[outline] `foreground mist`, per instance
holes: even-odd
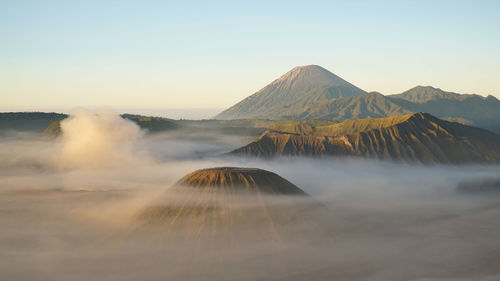
[[[499,178],[500,166],[424,166],[351,159],[322,159],[291,158],[266,161],[218,156],[247,143],[246,139],[203,132],[185,134],[181,131],[150,135],[144,133],[133,123],[122,119],[110,112],[104,112],[96,116],[80,110],[61,123],[63,135],[55,140],[32,134],[13,134],[0,138],[0,279],[5,280],[390,280],[500,280],[500,274],[500,223],[500,197],[496,194],[465,194],[455,190],[459,183]],[[144,208],[159,200],[168,188],[186,174],[194,170],[216,166],[256,167],[274,172],[292,182],[326,207],[317,214],[318,227],[303,231],[302,225],[287,225],[286,233],[297,233],[300,239],[286,239],[284,233],[281,240],[252,239],[253,227],[241,229],[242,235],[234,237],[230,244],[222,239],[205,240],[203,236],[187,237],[166,225],[145,229],[138,215]],[[175,234],[164,235],[167,229]]]

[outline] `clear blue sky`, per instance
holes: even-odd
[[[79,106],[97,107],[104,105],[125,109],[208,108],[224,108],[253,93],[297,65],[318,64],[365,90],[389,94],[398,93],[417,85],[430,85],[451,91],[500,96],[500,1],[206,1],[44,1],[0,0],[0,110],[64,109]]]

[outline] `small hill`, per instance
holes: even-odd
[[[215,117],[217,119],[256,119],[260,118],[269,119],[289,119],[301,113],[305,107],[312,103],[339,98],[355,96],[365,94],[365,92],[327,70],[317,65],[309,65],[294,68],[259,91],[226,110]]]
[[[199,170],[187,175],[167,190],[163,196],[141,211],[139,215],[140,220],[144,222],[144,226],[158,227],[164,231],[170,231],[196,239],[201,237],[226,241],[241,239],[242,235],[248,235],[255,239],[268,239],[278,242],[283,238],[298,234],[297,230],[302,229],[307,232],[314,224],[313,213],[317,210],[324,208],[321,204],[314,200],[298,187],[276,174],[265,170],[253,168],[219,167]],[[289,227],[293,227],[295,231],[289,232],[285,230]],[[319,226],[315,224],[314,229]]]
[[[247,155],[261,157],[294,156],[312,156],[316,157],[333,156],[350,156],[371,158],[375,159],[412,162],[457,164],[466,163],[500,163],[500,136],[485,130],[452,122],[441,120],[429,114],[423,113],[416,113],[400,116],[372,119],[363,119],[346,121],[338,124],[314,128],[309,134],[299,134],[275,131],[269,131],[260,136],[257,140],[243,147],[231,152],[232,155]]]
[[[259,193],[290,195],[306,195],[306,193],[285,179],[274,173],[265,170],[254,168],[219,167],[221,168],[214,168],[199,170],[189,174],[182,178],[177,184],[177,186],[187,186],[196,188],[205,187],[215,188],[214,192],[224,192],[228,189],[235,189],[235,191],[249,191]]]

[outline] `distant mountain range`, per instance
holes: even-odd
[[[467,95],[448,92],[428,86],[418,86],[401,94],[385,96],[375,92],[368,93],[351,84],[325,69],[315,65],[310,65],[295,68],[254,94],[250,96],[216,116],[215,119],[328,119],[340,121],[352,119],[385,117],[420,112],[427,112],[442,119],[480,127],[500,133],[500,101],[492,96],[484,97],[477,95]]]
[[[281,156],[312,156],[316,157],[331,156],[351,156],[385,160],[391,160],[408,162],[457,164],[470,163],[500,163],[500,136],[485,130],[439,119],[427,113],[414,113],[412,114],[381,118],[350,120],[336,124],[311,128],[308,133],[296,132],[293,127],[291,131],[268,131],[263,134],[255,141],[241,148],[234,150],[230,154],[237,155],[263,157],[267,158]]]

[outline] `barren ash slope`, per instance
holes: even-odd
[[[426,113],[415,113],[406,115],[373,119],[362,119],[345,121],[337,124],[317,127],[309,134],[298,134],[293,132],[279,131],[267,131],[255,141],[230,153],[234,155],[247,155],[261,157],[292,156],[355,156],[385,160],[398,160],[410,162],[458,164],[465,163],[500,163],[500,136],[482,129],[442,120]]]
[[[276,174],[265,170],[254,168],[218,167],[199,170],[188,174],[167,190],[163,195],[140,212],[139,217],[146,227],[160,228],[165,233],[169,232],[191,238],[204,239],[216,239],[220,242],[231,241],[242,238],[246,235],[258,239],[265,239],[278,242],[286,237],[292,236],[301,232],[316,231],[319,225],[315,223],[313,217],[316,212],[326,208],[292,183]],[[295,231],[286,231],[292,227]]]
[[[320,66],[316,65],[308,65],[294,68],[259,91],[241,101],[235,105],[216,116],[215,119],[253,119],[257,118],[268,119],[281,119],[294,118],[299,119],[305,107],[312,103],[340,98],[357,96],[367,93]]]

